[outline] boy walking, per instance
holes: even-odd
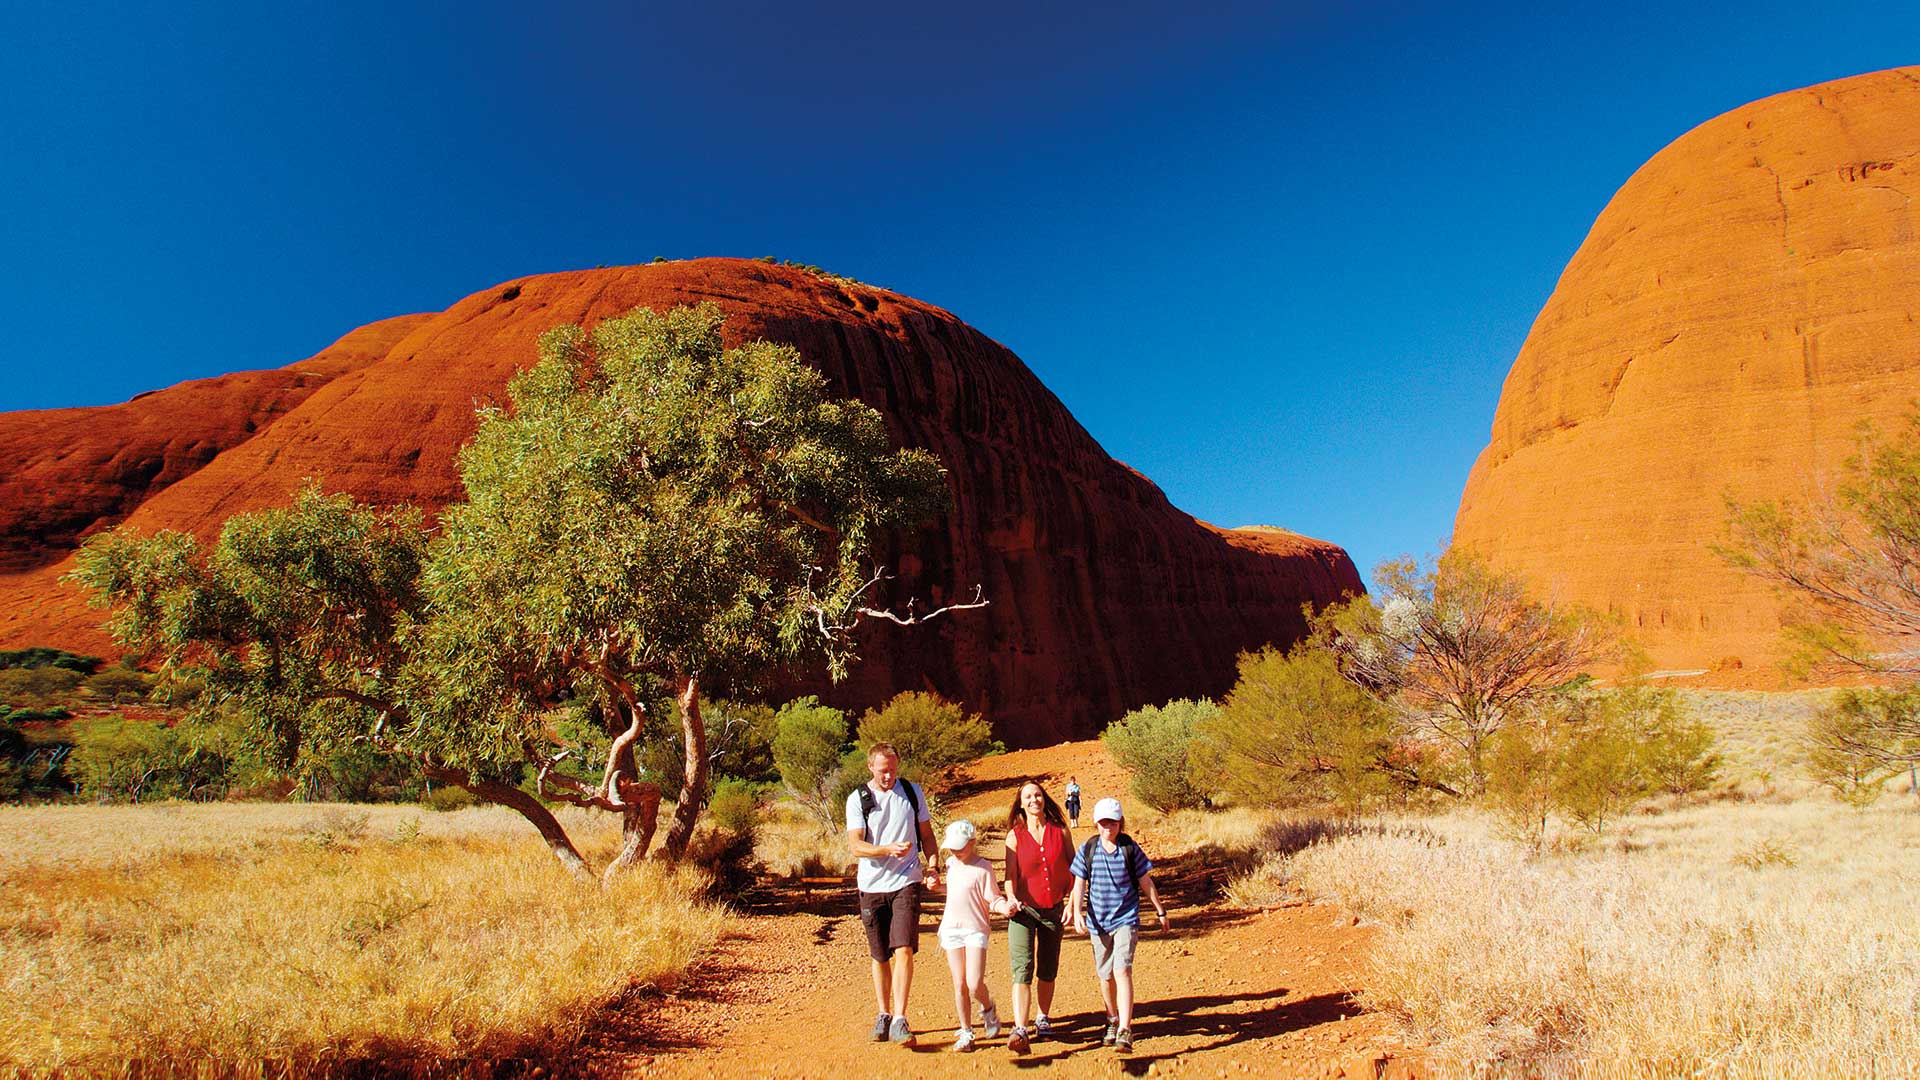
[[[923,794],[898,775],[899,757],[892,745],[878,742],[869,749],[866,762],[872,779],[850,794],[845,807],[850,853],[858,858],[857,884],[861,919],[867,934],[878,1013],[872,1031],[871,1039],[910,1045],[915,1041],[906,1016],[917,945],[921,882],[936,889],[940,886],[930,814]],[[921,856],[925,851],[931,863],[923,873]]]
[[[1162,931],[1169,927],[1166,912],[1150,874],[1153,863],[1124,830],[1125,819],[1119,800],[1107,797],[1096,804],[1093,815],[1098,834],[1079,848],[1069,869],[1075,881],[1068,908],[1074,931],[1091,935],[1097,975],[1101,980],[1108,1021],[1102,1043],[1128,1053],[1133,1047],[1132,1023],[1134,1002],[1132,971],[1139,920],[1139,904],[1143,894],[1153,903]]]

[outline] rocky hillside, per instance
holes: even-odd
[[[1920,393],[1920,252],[1912,200],[1920,191],[1920,69],[1900,69],[1855,77],[1770,97],[1710,120],[1662,150],[1628,180],[1601,214],[1536,321],[1505,383],[1488,444],[1471,472],[1457,516],[1454,538],[1526,573],[1547,591],[1621,613],[1660,664],[1671,667],[1763,666],[1778,650],[1779,604],[1766,589],[1727,568],[1708,548],[1722,536],[1726,499],[1803,498],[1835,476],[1863,419],[1889,430]]]
[[[882,554],[899,572],[893,596],[943,600],[981,583],[993,605],[920,627],[876,629],[865,638],[866,661],[829,698],[851,706],[867,706],[903,689],[933,689],[986,712],[1009,743],[1028,746],[1089,734],[1130,707],[1227,689],[1238,651],[1300,634],[1302,603],[1323,604],[1362,587],[1352,563],[1338,546],[1279,530],[1219,530],[1177,511],[1151,482],[1108,456],[1015,355],[939,308],[844,279],[747,260],[701,260],[533,276],[475,293],[444,312],[406,325],[380,358],[320,384],[276,417],[255,418],[253,437],[217,447],[198,468],[140,496],[126,520],[144,529],[176,528],[210,536],[234,512],[283,502],[305,476],[370,501],[437,507],[461,496],[454,455],[474,429],[474,405],[501,398],[511,372],[534,361],[539,334],[560,323],[590,323],[634,308],[714,301],[728,313],[730,339],[764,338],[793,344],[841,390],[880,409],[900,442],[932,449],[949,469],[954,512]],[[35,561],[0,578],[0,648],[40,642],[93,651],[108,648],[78,596],[55,580],[65,566],[51,560],[83,525],[41,535]],[[198,413],[180,408],[176,440],[197,439]],[[43,484],[48,500],[88,482],[84,475]],[[61,413],[29,413],[0,418],[27,429]],[[203,391],[190,384],[166,393],[194,397]]]

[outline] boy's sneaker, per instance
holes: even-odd
[[[991,1039],[997,1036],[1001,1029],[1001,1022],[996,1010],[992,1005],[982,1009],[983,1037]]]
[[[1131,1052],[1134,1043],[1133,1036],[1130,1028],[1120,1028],[1116,1035],[1115,1047],[1120,1052]]]
[[[975,1039],[971,1028],[959,1030],[952,1048],[954,1052],[968,1052],[974,1049]]]
[[[1036,1017],[1033,1033],[1033,1038],[1037,1040],[1051,1037],[1052,1028],[1048,1017],[1042,1014]]]
[[[1115,1046],[1119,1030],[1118,1018],[1109,1017],[1103,1034],[1102,1045],[1108,1047]]]
[[[1007,1044],[1009,1050],[1016,1055],[1023,1055],[1029,1051],[1029,1040],[1027,1029],[1016,1026],[1009,1037]]]
[[[879,1042],[888,1041],[891,1017],[888,1013],[882,1012],[877,1015],[871,1034],[872,1041]]]
[[[897,1016],[892,1018],[888,1037],[895,1043],[910,1046],[914,1044],[914,1037],[905,1016]]]

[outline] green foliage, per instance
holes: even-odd
[[[1137,709],[1107,727],[1101,738],[1114,759],[1132,772],[1131,790],[1138,799],[1164,812],[1181,808],[1210,806],[1212,792],[1195,786],[1190,776],[1189,755],[1198,727],[1217,721],[1221,710],[1211,701],[1181,699],[1159,707],[1148,706]]]
[[[135,703],[146,700],[153,686],[153,678],[131,667],[115,665],[87,678],[83,684],[88,693],[100,700],[115,704]]]
[[[1238,805],[1257,806],[1329,802],[1353,810],[1377,801],[1407,785],[1404,761],[1396,754],[1397,732],[1390,712],[1380,700],[1342,677],[1332,651],[1305,643],[1285,652],[1272,648],[1240,655],[1238,681],[1219,710],[1194,722],[1195,743],[1189,754],[1190,786],[1201,792],[1223,792]]]
[[[1552,815],[1558,806],[1560,746],[1552,731],[1535,724],[1521,724],[1503,728],[1489,739],[1486,757],[1486,781],[1481,793],[1482,801],[1506,836],[1536,851],[1543,845]]]
[[[57,667],[84,674],[92,673],[101,663],[99,658],[71,653],[67,651],[43,646],[38,646],[20,650],[0,651],[0,669],[17,668]]]
[[[68,765],[84,796],[102,801],[205,797],[223,794],[227,762],[216,747],[197,737],[194,730],[177,730],[164,724],[127,720],[113,716],[83,721],[76,726],[75,747]]]
[[[841,803],[834,798],[847,774],[841,759],[847,754],[849,729],[843,711],[819,704],[817,697],[808,696],[784,704],[777,713],[777,729],[770,748],[782,782],[789,794],[830,828],[837,828],[840,820],[837,812]],[[858,775],[865,778],[863,767]]]
[[[979,714],[967,715],[961,706],[930,692],[901,692],[877,710],[870,710],[859,719],[854,752],[859,755],[858,783],[866,779],[865,750],[876,742],[892,743],[900,756],[902,774],[917,782],[934,773],[1005,749],[992,738],[991,728]]]
[[[508,408],[485,408],[459,463],[468,501],[445,507],[431,543],[416,510],[379,511],[308,486],[289,507],[235,516],[209,551],[177,532],[142,538],[117,529],[83,546],[72,578],[92,591],[117,639],[163,657],[163,674],[202,669],[196,713],[232,708],[264,736],[270,764],[302,774],[367,740],[466,783],[512,785],[549,762],[552,710],[570,700],[593,704],[609,735],[639,728],[655,743],[684,739],[681,759],[694,761],[664,843],[677,857],[705,800],[707,755],[717,751],[744,774],[770,775],[771,715],[720,719],[726,745],[710,746],[698,711],[684,725],[638,707],[716,687],[750,687],[784,662],[822,662],[838,678],[855,657],[851,631],[868,605],[884,602],[865,563],[878,535],[922,522],[947,505],[943,469],[925,450],[893,451],[881,416],[863,403],[830,399],[826,381],[790,348],[761,341],[724,348],[720,310],[709,304],[660,314],[643,309],[584,330],[563,326],[543,337],[540,361],[511,380]],[[631,779],[636,766],[623,755],[616,774]],[[570,800],[594,797],[592,787],[563,792]]]
[[[435,786],[428,790],[421,801],[424,806],[431,810],[439,812],[450,812],[469,808],[479,804],[479,799],[466,789],[456,786],[443,784]]]
[[[1887,780],[1899,770],[1910,768],[1920,755],[1920,690],[1844,689],[1809,719],[1804,738],[1809,775],[1844,802],[1862,807],[1878,799]]]
[[[21,708],[43,709],[69,702],[86,678],[82,673],[66,667],[51,666],[0,668],[0,703]]]
[[[707,808],[707,820],[714,828],[752,837],[756,832],[760,799],[760,786],[745,780],[730,777],[722,779],[715,784]]]

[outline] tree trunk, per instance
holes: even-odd
[[[684,855],[705,799],[709,768],[704,727],[699,701],[699,677],[695,675],[684,678],[679,697],[685,756],[685,771],[675,810],[661,848],[661,857],[669,861],[677,861]]]
[[[527,819],[540,833],[552,853],[571,874],[590,880],[593,874],[554,815],[538,799],[517,787],[497,782],[475,780],[466,771],[437,765],[423,765],[424,775],[464,788],[482,800],[511,808]]]
[[[616,876],[645,857],[656,829],[658,809],[663,794],[657,784],[632,782],[623,778],[620,785],[623,841],[621,850],[602,875],[603,886],[610,886]]]

